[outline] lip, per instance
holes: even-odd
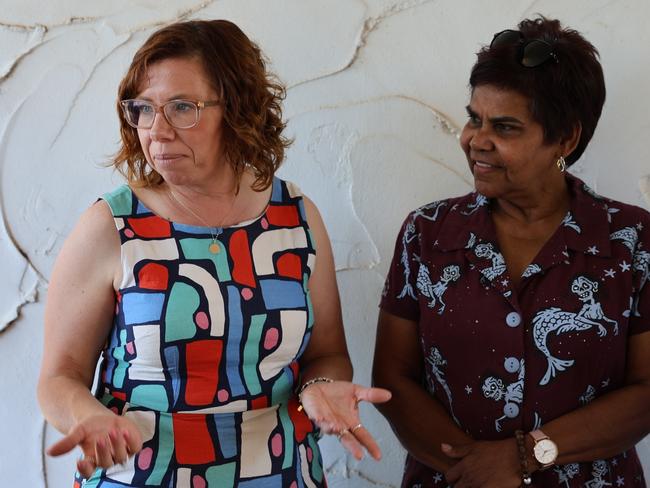
[[[155,160],[161,162],[166,162],[176,160],[182,158],[183,156],[182,154],[172,153],[161,153],[159,154],[155,154],[154,157]]]
[[[497,171],[501,171],[504,167],[494,164],[483,161],[475,160],[471,160],[473,173],[477,173],[484,174],[489,173]]]

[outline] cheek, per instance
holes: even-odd
[[[464,152],[467,153],[469,152],[469,146],[471,138],[471,131],[468,130],[466,126],[465,126],[462,131],[459,140],[460,145]]]
[[[148,160],[149,158],[149,142],[150,140],[148,131],[140,130],[138,130],[138,138],[140,145],[141,148]]]

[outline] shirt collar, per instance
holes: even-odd
[[[598,195],[579,178],[567,173],[566,177],[570,196],[570,209],[561,225],[562,231],[567,248],[585,254],[605,257],[610,256],[610,226],[612,209],[607,205],[610,201]],[[452,199],[449,213],[433,246],[442,251],[451,251],[473,247],[478,242],[496,242],[496,234],[490,215],[490,200],[476,191],[457,199]]]

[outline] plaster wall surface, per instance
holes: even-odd
[[[603,195],[650,208],[650,168],[648,156],[650,55],[649,0],[494,0],[490,2],[467,0],[176,0],[52,1],[0,0],[0,288],[0,480],[0,486],[70,487],[76,453],[56,459],[47,458],[42,450],[59,436],[43,419],[36,403],[35,388],[42,347],[43,306],[54,259],[81,212],[99,196],[121,182],[121,178],[103,165],[117,148],[118,126],[114,107],[117,85],[136,49],[157,27],[176,20],[222,18],[236,22],[264,49],[272,68],[288,87],[285,109],[289,135],[296,139],[279,174],[298,183],[321,209],[333,243],[348,340],[357,382],[369,384],[378,300],[399,225],[409,210],[427,202],[468,192],[473,184],[458,142],[468,100],[467,79],[476,51],[496,33],[537,12],[556,18],[584,33],[600,50],[609,95],[593,141],[573,171]],[[331,437],[321,440],[329,483],[333,487],[399,487],[404,453],[386,423],[371,406],[362,405],[362,418],[384,450],[384,461],[354,461]],[[638,449],[650,480],[650,440],[641,441]]]

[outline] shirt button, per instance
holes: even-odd
[[[521,322],[521,316],[516,312],[510,312],[506,317],[506,322],[508,326],[513,328],[519,326]]]
[[[507,357],[504,362],[504,366],[505,370],[509,373],[515,373],[519,371],[520,367],[520,362],[517,358],[513,357]]]
[[[519,407],[514,403],[507,403],[504,407],[503,411],[505,416],[510,419],[515,418],[519,415]]]

